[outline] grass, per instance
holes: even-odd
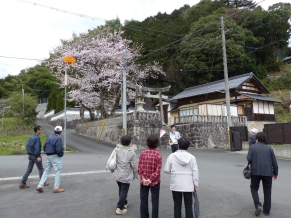
[[[288,89],[283,89],[281,90],[275,91],[271,91],[268,95],[268,96],[277,100],[281,101],[281,103],[275,103],[274,106],[276,121],[276,123],[284,123],[291,122],[291,118],[289,106],[290,102],[290,90]]]
[[[26,154],[26,144],[29,138],[33,133],[33,128],[34,124],[32,125],[28,125],[24,123],[21,119],[13,118],[3,118],[5,119],[0,119],[0,155],[9,155],[22,154]],[[45,143],[45,141],[47,137],[41,133],[40,137],[42,146],[42,150]],[[74,150],[68,147],[66,147],[66,151],[70,152],[74,152]],[[2,126],[2,120],[3,122],[3,129]]]

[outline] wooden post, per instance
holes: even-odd
[[[159,102],[160,108],[161,122],[162,126],[164,124],[163,109],[162,96],[162,92],[159,92]]]

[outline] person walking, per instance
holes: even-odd
[[[119,190],[119,200],[117,204],[116,214],[119,215],[123,215],[127,213],[127,209],[129,204],[127,198],[128,193],[130,185],[130,184],[133,180],[138,178],[137,173],[136,158],[136,154],[134,149],[130,146],[131,140],[131,136],[127,135],[121,137],[121,144],[117,144],[117,147],[115,148],[116,156],[116,169],[112,171],[114,177],[117,183]]]
[[[254,128],[251,130],[251,134],[249,140],[249,146],[256,143],[256,135],[258,132],[258,130]]]
[[[270,146],[266,145],[266,141],[267,137],[266,133],[262,132],[258,132],[256,135],[256,144],[252,144],[249,149],[247,156],[247,160],[251,166],[251,184],[250,186],[255,208],[255,216],[259,216],[263,210],[264,215],[269,215],[271,208],[271,202],[272,180],[272,176],[276,181],[278,177],[278,166],[276,158],[273,150]],[[260,184],[260,181],[262,181],[264,194],[264,203],[263,208],[260,202],[258,192]]]
[[[46,140],[44,147],[44,151],[47,156],[46,167],[46,168],[36,189],[39,193],[42,193],[43,191],[44,184],[51,171],[52,168],[54,168],[55,174],[55,180],[54,184],[53,193],[60,193],[65,191],[65,190],[59,187],[60,183],[61,174],[62,168],[62,158],[64,153],[63,150],[62,143],[62,139],[60,136],[62,132],[62,127],[60,126],[56,126],[54,130],[54,134],[50,135]]]
[[[138,173],[140,176],[140,218],[149,218],[148,200],[149,190],[151,190],[152,212],[152,218],[158,218],[159,214],[159,205],[160,179],[160,174],[162,163],[162,156],[160,152],[156,149],[159,144],[159,139],[157,135],[152,134],[147,137],[147,144],[148,148],[141,153],[140,156],[138,166]]]
[[[198,185],[199,181],[199,175],[197,163],[195,157],[187,151],[190,144],[189,140],[183,137],[178,140],[178,150],[174,153],[170,154],[166,161],[164,168],[164,173],[171,174],[170,185],[170,190],[172,190],[172,195],[174,203],[174,218],[181,218],[182,199],[184,196],[184,201],[186,214],[186,218],[193,218],[193,191],[197,192]]]
[[[40,126],[36,126],[35,125],[34,130],[35,133],[31,136],[30,137],[27,143],[26,148],[28,156],[28,159],[29,161],[27,169],[23,177],[19,186],[20,189],[31,188],[26,183],[29,176],[33,169],[34,165],[34,163],[37,167],[39,172],[39,179],[41,179],[43,172],[44,171],[42,162],[41,153],[41,141],[39,135],[40,135],[42,131],[42,127]],[[50,184],[45,182],[44,185],[44,186],[48,186]]]
[[[171,145],[172,153],[176,152],[178,149],[178,139],[181,137],[179,132],[177,130],[176,132],[176,127],[175,125],[171,125],[170,140],[171,138],[172,143]]]

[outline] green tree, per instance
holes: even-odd
[[[180,47],[180,53],[177,60],[182,64],[184,72],[183,76],[188,80],[188,87],[191,85],[196,85],[223,78],[223,63],[220,18],[220,15],[211,15],[200,19],[196,22],[192,24],[191,32],[184,39]],[[232,76],[238,75],[254,69],[255,66],[249,56],[246,55],[244,48],[246,41],[256,40],[253,36],[251,32],[235,24],[235,20],[230,19],[225,19],[226,41],[227,58],[228,64],[229,75]]]
[[[7,100],[8,104],[10,107],[11,112],[13,112],[15,116],[17,116],[24,119],[24,118],[29,119],[35,119],[37,113],[36,111],[37,101],[36,97],[29,94],[24,94],[24,97],[21,92],[12,92],[8,99]]]
[[[226,5],[237,9],[238,8],[243,8],[247,7],[249,8],[253,8],[257,5],[256,4],[253,0],[221,0],[221,2],[222,2]]]
[[[218,0],[213,0],[215,1],[209,0],[201,0],[200,2],[190,8],[186,15],[186,19],[191,23],[196,22],[201,18],[208,16],[214,13],[224,7],[225,5],[222,1]]]
[[[28,90],[30,94],[31,93],[36,94],[38,98],[48,98],[50,92],[56,89],[59,89],[59,79],[56,78],[47,67],[42,64],[43,65],[37,65],[31,68],[27,69],[25,77],[26,83],[25,81],[26,91]]]

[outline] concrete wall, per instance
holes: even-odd
[[[268,146],[272,147],[277,158],[291,159],[291,145],[270,145]],[[245,150],[247,152],[249,148],[249,143],[247,142],[243,142],[243,150]]]
[[[248,131],[249,131],[254,128],[258,129],[259,132],[262,132],[264,127],[264,124],[275,124],[276,122],[259,121],[247,121],[245,125],[248,127]]]
[[[95,121],[77,125],[75,131],[75,133],[99,140],[110,143],[115,144],[119,143],[122,132],[122,117],[118,117],[116,118],[106,119],[98,121]]]
[[[276,156],[277,157],[283,158],[286,159],[291,159],[291,145],[270,145],[273,149]]]

